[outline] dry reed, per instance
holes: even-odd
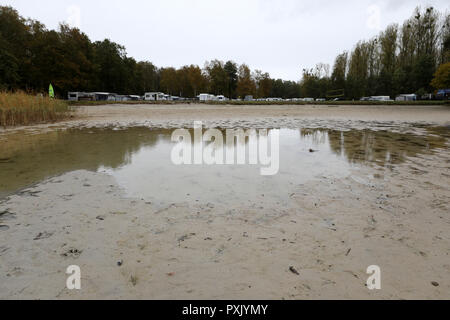
[[[0,126],[10,126],[27,125],[39,123],[55,122],[66,117],[69,110],[68,103],[65,101],[51,98],[47,96],[38,96],[29,94],[22,92],[0,92]]]

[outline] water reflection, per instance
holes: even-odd
[[[68,172],[82,169],[95,171],[104,166],[115,169],[131,163],[133,154],[146,147],[151,148],[161,141],[171,142],[167,132],[153,131],[142,128],[131,128],[123,131],[98,129],[80,130],[74,129],[35,134],[21,132],[0,137],[0,195],[17,190],[33,183],[38,182],[46,178]]]
[[[240,192],[244,195],[241,199],[273,190],[282,189],[288,184],[298,184],[317,175],[330,175],[337,176],[348,173],[351,166],[357,164],[386,166],[400,164],[407,158],[432,152],[438,148],[445,148],[448,140],[448,128],[438,128],[428,129],[428,134],[422,135],[394,133],[385,131],[353,130],[346,132],[324,129],[280,130],[280,173],[276,176],[268,178],[259,176],[259,166],[174,166],[170,160],[170,153],[174,145],[171,141],[172,130],[151,130],[147,128],[129,128],[125,130],[103,129],[74,129],[35,134],[22,132],[0,136],[0,196],[12,192],[49,177],[76,170],[106,171],[115,176],[119,183],[134,195],[142,196],[157,195],[168,200],[173,199],[175,191],[185,194],[198,194],[198,198],[210,199],[211,194],[234,196]],[[309,149],[318,151],[310,154]],[[287,199],[278,199],[281,203]],[[205,193],[206,185],[209,191]]]
[[[440,148],[444,148],[446,143],[446,135],[450,130],[444,130],[429,128],[429,134],[425,135],[404,134],[386,131],[355,130],[347,131],[326,130],[316,129],[311,130],[305,129],[299,131],[303,137],[311,136],[317,145],[328,143],[334,153],[344,157],[349,163],[374,163],[383,166],[402,163],[408,157],[412,157],[431,152],[435,149]]]

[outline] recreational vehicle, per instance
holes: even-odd
[[[162,101],[166,100],[165,97],[166,95],[164,93],[158,92],[152,92],[148,93],[145,93],[144,101]]]
[[[413,94],[401,94],[396,97],[396,101],[416,101],[417,99],[417,95]]]
[[[394,101],[392,100],[391,100],[389,96],[371,96],[369,100],[370,101],[381,101],[385,102]]]
[[[116,96],[118,95],[114,93],[100,92],[92,92],[94,93],[90,93],[94,96],[94,100],[97,101],[116,101]]]
[[[141,100],[141,97],[138,95],[128,95],[129,100],[132,101],[137,101]]]
[[[91,101],[95,100],[95,98],[94,94],[85,92],[68,92],[68,100],[71,101]]]
[[[215,101],[216,99],[217,98],[213,95],[209,94],[201,94],[198,96],[199,100],[200,101],[204,101],[202,102],[211,101]]]
[[[216,100],[219,101],[224,102],[222,101],[227,101],[228,100],[225,96],[221,95],[220,95],[216,97]]]

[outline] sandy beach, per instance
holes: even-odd
[[[142,127],[171,129],[192,126],[194,121],[203,121],[206,127],[235,128],[326,128],[330,130],[367,130],[399,133],[389,143],[401,143],[405,134],[439,136],[439,143],[431,148],[427,141],[422,152],[406,152],[401,162],[378,166],[374,164],[349,165],[347,170],[331,175],[319,170],[303,181],[290,180],[289,184],[276,190],[276,194],[289,199],[281,204],[264,194],[253,196],[244,204],[231,197],[219,201],[195,198],[188,194],[173,194],[161,206],[145,198],[131,195],[108,170],[93,170],[87,165],[42,178],[0,199],[0,299],[450,299],[450,158],[449,143],[450,108],[446,106],[257,106],[158,105],[114,105],[77,107],[71,119],[60,123],[1,129],[0,137],[6,144],[20,134],[32,135],[70,128],[117,128]],[[71,265],[81,266],[82,290],[66,289],[66,268]],[[382,289],[370,291],[366,286],[367,266],[379,265],[382,273]],[[21,149],[15,142],[8,155],[0,158],[12,158]]]

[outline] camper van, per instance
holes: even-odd
[[[129,101],[137,101],[141,100],[141,97],[138,95],[128,95]]]
[[[199,100],[200,101],[204,102],[209,101],[215,101],[216,99],[217,98],[213,95],[209,94],[201,94],[198,96]]]
[[[413,94],[401,94],[396,97],[396,101],[416,101],[417,99],[417,95]]]
[[[159,92],[148,92],[150,93],[145,93],[144,100],[147,101],[164,101],[166,100],[165,96],[167,96],[163,93]]]
[[[378,101],[387,102],[394,101],[388,96],[371,96],[369,100],[370,101]]]
[[[229,100],[225,97],[226,96],[220,95],[216,97],[216,101],[221,101],[221,102]]]
[[[71,101],[94,101],[95,99],[95,95],[91,93],[83,92],[68,92],[68,100]]]
[[[97,101],[114,101],[118,100],[116,98],[117,94],[113,93],[101,92],[92,92],[94,93],[90,93],[94,96],[94,100]]]

